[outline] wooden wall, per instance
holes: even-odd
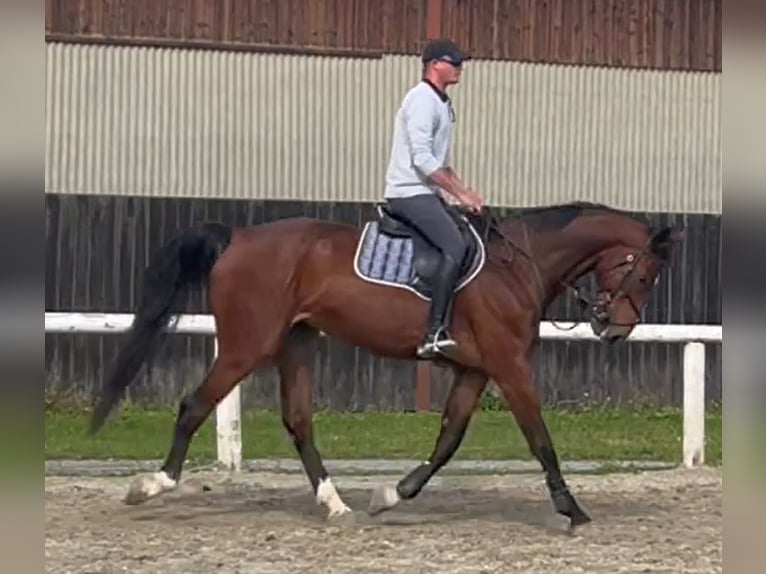
[[[484,57],[552,63],[579,64],[665,69],[721,71],[722,0],[503,0],[480,2],[465,0],[443,0],[442,33],[468,46],[478,55]]]
[[[287,217],[304,215],[360,225],[375,212],[372,204],[323,202],[239,200],[46,194],[46,311],[132,312],[139,294],[141,275],[151,253],[174,234],[198,220],[217,220],[232,225],[250,225]],[[593,342],[545,342],[536,374],[537,384],[546,405],[568,406],[590,404],[628,406],[636,403],[679,407],[682,403],[682,345],[637,343],[609,346]],[[689,237],[672,268],[663,276],[648,305],[643,321],[650,323],[721,323],[721,220],[719,215],[671,213],[646,214],[654,225],[680,224],[688,228]],[[318,406],[340,410],[406,410],[415,408],[415,362],[382,358],[332,340],[324,340],[315,361],[315,399]],[[68,335],[46,335],[46,391],[86,400],[101,384],[104,369],[114,358],[121,336]],[[144,403],[176,404],[180,395],[200,383],[212,359],[212,341],[207,337],[172,336],[150,370],[141,374],[131,395]],[[243,387],[245,406],[278,408],[277,374],[271,370],[249,377]],[[721,402],[721,346],[709,345],[706,373],[708,402]],[[553,304],[545,317],[561,320],[585,319],[571,297],[562,297]],[[431,409],[441,409],[449,383],[448,374],[435,368],[431,377]],[[178,310],[185,312],[210,312],[202,290],[192,290]]]
[[[537,62],[708,71],[721,71],[722,0],[395,0],[108,0],[46,0],[46,34],[47,40],[180,45],[261,50],[304,51],[374,55],[382,52],[417,54],[426,35],[446,35],[463,44],[476,58],[496,58]]]

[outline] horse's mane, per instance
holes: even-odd
[[[563,229],[578,217],[607,213],[626,217],[637,220],[642,220],[634,213],[598,203],[583,201],[575,201],[567,203],[516,210],[509,215],[499,218],[499,224],[505,229],[509,230],[521,223],[536,231],[554,231]],[[643,223],[647,223],[644,219]]]

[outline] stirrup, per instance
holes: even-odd
[[[439,355],[448,356],[451,352],[457,348],[458,344],[450,335],[447,331],[445,327],[441,327],[433,334],[429,334],[424,341],[420,343],[417,349],[417,356],[420,358],[432,358]]]

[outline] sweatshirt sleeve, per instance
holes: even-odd
[[[436,119],[434,107],[432,99],[422,94],[413,94],[405,104],[405,125],[410,148],[409,148],[412,164],[427,177],[433,173],[441,167],[439,160],[433,155],[433,126]]]

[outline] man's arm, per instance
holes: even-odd
[[[463,183],[451,167],[444,167],[436,170],[429,175],[428,179],[461,202],[463,202],[465,193],[464,194],[465,187]]]
[[[414,97],[407,103],[406,112],[406,125],[413,165],[429,180],[462,202],[464,198],[465,187],[452,168],[446,167],[441,167],[437,158],[433,155],[432,128],[435,117],[433,103],[427,98],[420,98]]]
[[[473,210],[479,210],[483,204],[481,197],[473,190],[467,187],[452,167],[446,165],[442,170],[446,171],[447,176],[452,182],[453,186],[458,190],[457,193],[451,193],[451,195],[457,199],[459,203],[469,206]]]

